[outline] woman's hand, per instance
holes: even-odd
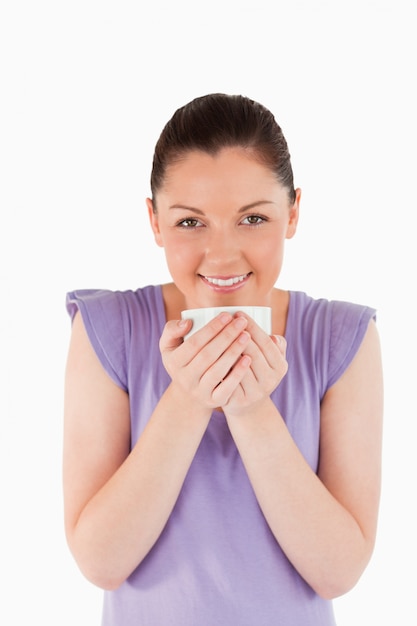
[[[286,374],[288,367],[286,359],[286,342],[283,337],[274,335],[269,336],[250,318],[242,313],[239,317],[246,318],[248,323],[246,329],[251,338],[244,350],[244,355],[250,357],[250,367],[223,407],[227,416],[240,415],[247,411],[251,412],[265,400],[269,399],[271,393],[280,383]]]

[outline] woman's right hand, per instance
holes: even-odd
[[[243,353],[250,339],[250,335],[245,330],[248,323],[244,317],[233,318],[230,314],[225,312],[218,315],[205,326],[184,341],[185,336],[191,328],[191,320],[168,321],[160,338],[160,349],[163,363],[174,384],[182,393],[186,394],[201,406],[211,410],[226,403],[250,367],[251,358]]]

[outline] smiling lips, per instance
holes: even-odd
[[[206,276],[202,276],[205,282],[212,286],[217,290],[222,289],[230,290],[242,285],[243,282],[249,277],[250,273],[243,275],[225,278],[212,277]]]

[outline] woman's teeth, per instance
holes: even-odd
[[[238,283],[243,281],[247,276],[247,274],[244,275],[227,279],[220,279],[208,277],[204,278],[210,283],[219,286],[231,286]]]

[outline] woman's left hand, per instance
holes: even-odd
[[[238,314],[249,320],[246,329],[251,338],[243,353],[249,356],[251,360],[251,366],[222,409],[227,416],[238,415],[252,411],[265,400],[269,398],[273,390],[280,384],[288,369],[286,357],[286,341],[282,336],[274,335],[270,336],[266,333],[249,317],[242,313]]]

